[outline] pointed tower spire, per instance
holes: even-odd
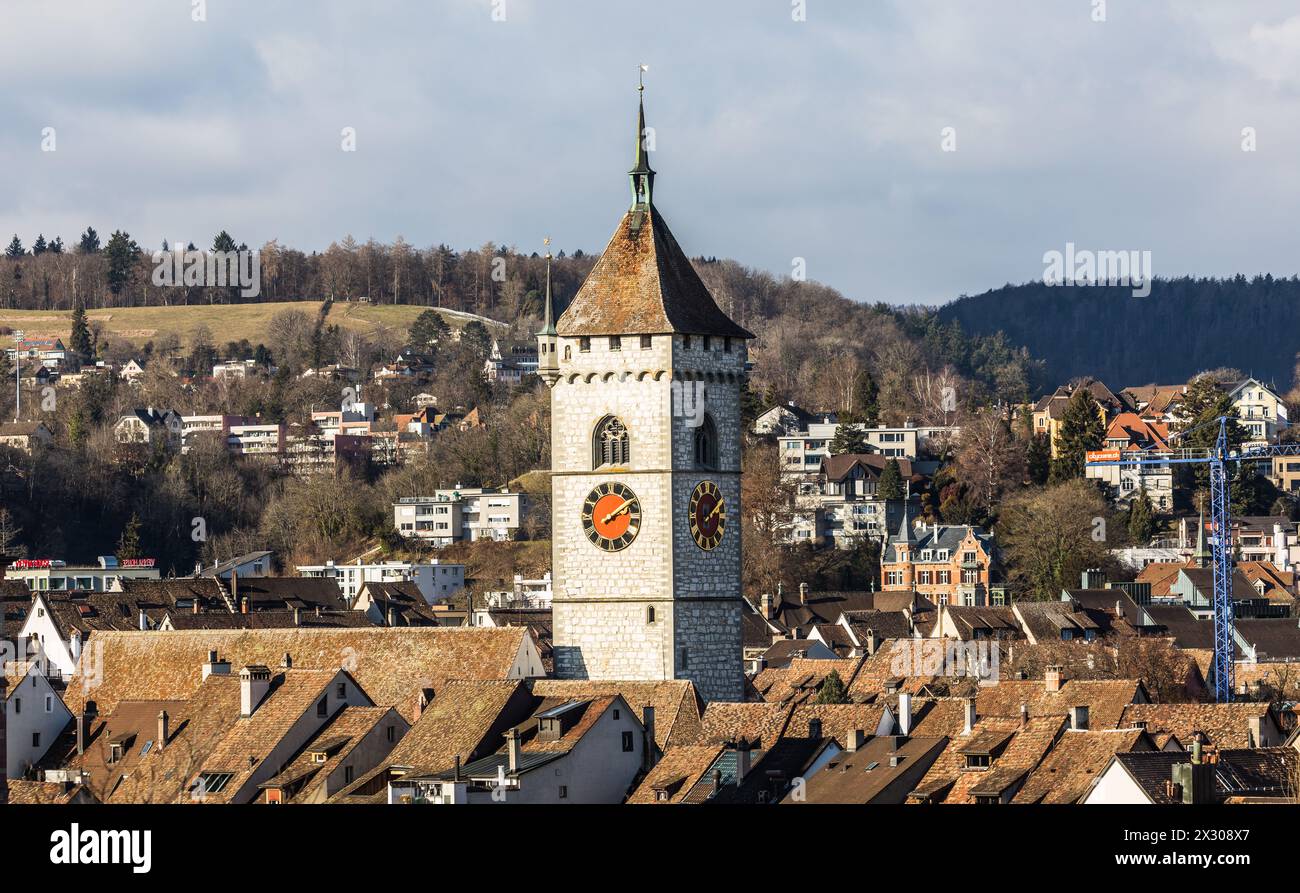
[[[556,336],[554,308],[552,293],[551,270],[552,255],[549,249],[550,240],[548,236],[544,241],[547,246],[545,257],[546,261],[546,268],[544,302],[544,314],[543,327],[538,334]]]
[[[637,126],[635,160],[633,169],[629,172],[633,197],[632,209],[648,209],[651,205],[655,171],[650,167],[646,142],[646,126],[644,104],[644,89],[643,76],[648,67],[644,64],[640,68],[638,124]]]
[[[548,386],[552,385],[559,379],[558,360],[558,338],[556,329],[551,277],[551,266],[552,256],[549,246],[551,240],[548,236],[544,241],[546,248],[546,275],[544,299],[544,316],[542,328],[537,332],[538,348],[538,373]]]
[[[1200,568],[1205,568],[1210,566],[1210,562],[1211,556],[1206,547],[1205,534],[1204,513],[1202,507],[1198,519],[1198,527],[1197,546],[1195,556],[1196,566]]]
[[[914,533],[910,518],[909,500],[904,498],[902,507],[903,511],[898,528],[893,538],[893,542],[898,543],[911,543],[914,539]]]

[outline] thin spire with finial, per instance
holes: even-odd
[[[544,302],[544,322],[543,329],[538,333],[544,335],[556,335],[555,320],[552,295],[551,268],[552,255],[549,247],[551,240],[549,236],[544,239],[545,246],[546,272]]]
[[[641,64],[639,71],[639,104],[636,143],[635,164],[630,173],[634,207],[648,208],[652,203],[652,194],[655,172],[650,166],[646,141],[646,125],[644,103],[644,74],[648,69],[648,65]]]

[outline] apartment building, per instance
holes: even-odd
[[[405,498],[394,504],[394,526],[400,534],[436,545],[446,545],[453,542],[486,539],[501,541],[512,539],[520,525],[525,506],[525,495],[517,492],[478,488],[439,489],[433,496]]]
[[[22,559],[10,564],[4,575],[5,579],[22,581],[33,591],[50,591],[67,590],[105,592],[117,590],[120,581],[135,579],[159,579],[160,575],[153,558],[118,560],[115,556],[100,556],[96,566],[71,566],[62,560],[46,559]]]
[[[359,559],[354,563],[335,564],[332,560],[323,565],[297,566],[299,576],[335,579],[349,605],[353,603],[365,583],[409,582],[414,584],[428,603],[444,601],[463,590],[465,582],[465,568],[463,564],[441,562],[435,559],[427,562],[386,561],[366,563]]]
[[[228,435],[232,427],[246,425],[248,421],[243,416],[223,415],[204,415],[186,416],[182,418],[181,427],[182,449],[188,451],[196,437],[205,434]]]
[[[777,438],[783,476],[813,475],[820,472],[822,460],[831,456],[830,445],[839,426],[835,421],[810,422],[805,430],[795,432]],[[872,453],[885,457],[917,461],[931,441],[957,435],[958,429],[952,426],[919,426],[909,423],[899,427],[855,425],[850,426],[864,433]]]

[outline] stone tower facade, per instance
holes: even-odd
[[[540,373],[552,390],[553,624],[555,667],[559,677],[616,680],[689,679],[706,700],[742,700],[744,683],[741,638],[741,396],[746,374],[748,332],[730,319],[717,306],[652,203],[654,175],[639,137],[632,179],[633,202],[603,254],[563,315],[555,320],[548,283],[546,321],[538,336]],[[637,133],[645,133],[643,106]]]

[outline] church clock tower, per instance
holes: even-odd
[[[741,441],[740,397],[746,374],[748,333],[719,308],[653,204],[654,178],[644,143],[645,119],[642,100],[631,180],[632,203],[603,253],[565,312],[556,319],[548,283],[544,326],[539,333],[539,372],[552,391],[553,635],[556,676],[602,680],[691,680],[706,701],[743,699],[740,507]]]

